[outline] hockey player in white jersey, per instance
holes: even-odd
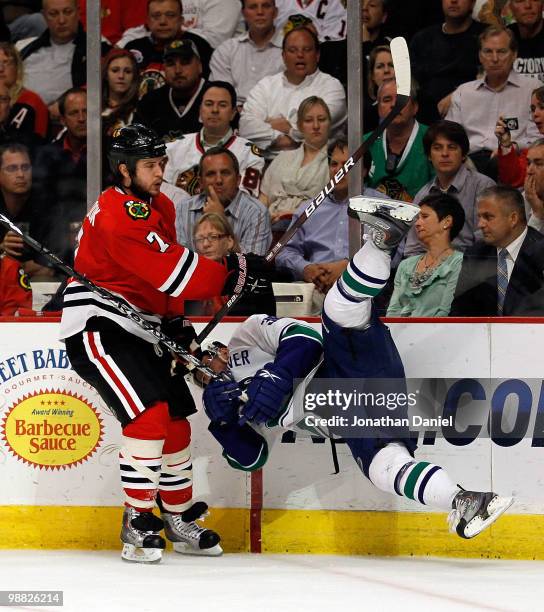
[[[165,180],[188,192],[192,196],[201,192],[198,177],[198,169],[200,160],[203,154],[212,147],[221,146],[231,151],[238,160],[240,168],[240,189],[255,198],[259,198],[260,186],[265,161],[262,153],[256,145],[234,133],[231,124],[237,112],[237,95],[231,83],[220,81],[211,81],[205,86],[200,109],[200,119],[203,125],[199,132],[187,134],[178,139],[167,144],[168,161],[164,175]]]
[[[373,306],[373,298],[384,288],[390,273],[391,251],[404,236],[420,209],[405,203],[382,200],[377,206],[364,199],[355,198],[350,201],[350,212],[371,228],[372,236],[350,261],[346,270],[327,294],[322,315],[323,343],[317,331],[298,320],[254,315],[237,328],[226,349],[216,345],[206,359],[214,370],[230,372],[231,381],[215,380],[206,386],[203,396],[205,411],[210,419],[209,430],[225,450],[223,454],[232,467],[249,471],[257,469],[267,461],[268,445],[262,433],[271,426],[296,427],[302,413],[301,398],[305,382],[294,388],[294,379],[314,376],[321,378],[393,379],[404,383],[404,369],[398,352],[387,327],[379,319]],[[492,492],[468,491],[455,484],[442,467],[415,458],[416,443],[403,428],[392,431],[382,429],[371,437],[344,438],[362,472],[380,490],[407,498],[449,512],[450,529],[463,538],[472,538],[493,523],[513,502],[512,497],[501,497]],[[247,402],[241,403],[242,390],[247,394]]]

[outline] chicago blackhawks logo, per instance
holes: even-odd
[[[45,390],[25,395],[8,409],[1,426],[1,435],[12,454],[27,464],[44,469],[65,469],[83,462],[93,455],[102,442],[104,432],[101,418],[95,408],[83,397],[68,391],[52,390]]]
[[[24,269],[20,268],[18,272],[19,279],[18,277],[19,284],[24,290],[29,291],[30,291],[31,287],[29,278],[27,274],[25,273]]]
[[[151,211],[150,206],[146,202],[133,200],[129,200],[124,203],[125,208],[128,215],[133,219],[137,220],[141,219],[145,220],[149,218]]]
[[[187,170],[179,173],[176,180],[176,186],[187,191],[191,195],[195,195],[199,194],[201,190],[199,181],[198,172],[198,166],[195,165]]]

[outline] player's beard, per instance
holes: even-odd
[[[132,193],[138,198],[142,200],[150,201],[153,196],[150,192],[143,188],[135,176],[131,176],[131,184],[129,188]]]

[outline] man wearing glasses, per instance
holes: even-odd
[[[0,146],[0,212],[10,218],[24,233],[28,234],[49,248],[55,247],[51,243],[51,239],[53,224],[53,215],[46,207],[42,197],[44,193],[37,189],[33,189],[32,172],[32,167],[28,149],[23,145],[15,143]],[[25,271],[31,276],[53,276],[53,270],[44,266],[39,260],[39,255],[34,260],[34,254],[25,248],[22,238],[12,231],[5,232],[2,228],[0,232],[0,254],[4,254],[21,262],[25,262]]]
[[[470,156],[479,172],[486,174],[496,181],[497,175],[497,166],[496,159],[492,154],[497,148],[497,141],[494,131],[498,116],[504,116],[513,139],[520,148],[527,148],[530,143],[539,137],[539,132],[530,117],[530,98],[535,86],[535,80],[520,75],[512,69],[517,56],[517,42],[512,31],[501,27],[490,26],[479,37],[479,59],[485,73],[485,77],[460,85],[453,94],[451,106],[446,118],[461,124],[466,130],[470,144]]]

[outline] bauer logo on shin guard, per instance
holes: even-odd
[[[132,219],[139,220],[144,220],[148,219],[151,213],[150,205],[145,202],[134,200],[129,200],[124,203],[125,208],[127,213]]]

